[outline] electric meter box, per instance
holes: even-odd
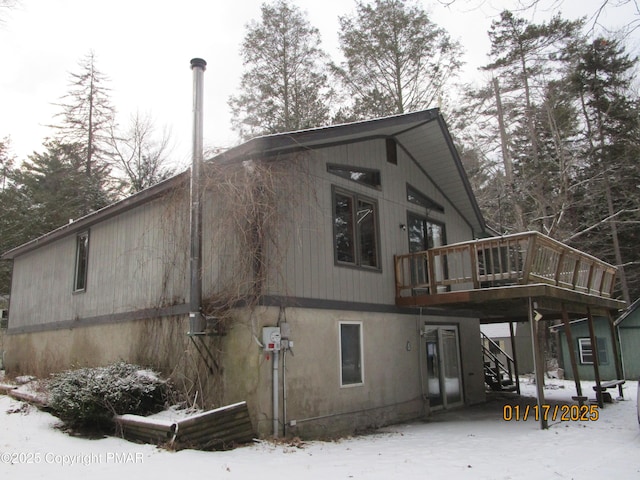
[[[262,342],[264,351],[279,351],[281,348],[281,332],[280,327],[263,327],[262,334]]]

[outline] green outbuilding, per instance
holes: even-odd
[[[615,362],[616,349],[620,354],[625,379],[634,380],[640,378],[640,322],[640,298],[630,306],[613,322],[619,341],[617,349],[614,346],[609,319],[605,317],[594,317],[593,323],[598,355],[598,363],[600,376],[603,381],[617,378]],[[595,380],[593,364],[593,349],[587,319],[571,321],[571,329],[573,345],[577,360],[578,375],[581,380]],[[564,328],[560,324],[551,328],[559,333],[560,345],[560,358],[566,379],[575,379],[572,369],[570,353]]]

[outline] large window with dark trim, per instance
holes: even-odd
[[[378,214],[377,203],[373,200],[355,193],[342,190],[334,187],[333,192],[333,212],[335,257],[336,263],[369,268],[379,268]]]
[[[75,274],[74,275],[74,292],[86,291],[88,264],[89,234],[88,232],[83,232],[77,235],[76,240]]]
[[[359,385],[364,382],[363,368],[362,335],[362,322],[340,322],[340,360],[341,386]]]
[[[381,175],[379,170],[333,164],[327,164],[327,170],[328,172],[351,181],[364,185],[378,189],[381,187]]]
[[[594,359],[592,345],[590,337],[586,337],[582,338],[578,338],[579,355],[581,364],[594,364]],[[608,364],[608,358],[606,344],[603,338],[596,337],[596,343],[598,347],[598,356],[599,364]]]

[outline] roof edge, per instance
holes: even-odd
[[[7,251],[0,256],[0,260],[12,260],[17,256],[24,254],[44,245],[51,243],[67,235],[79,232],[95,224],[113,217],[129,209],[156,199],[172,188],[179,186],[183,182],[187,182],[190,174],[189,170],[186,170],[178,174],[148,188],[127,197],[114,203],[108,205],[99,210],[90,213],[78,219]]]
[[[360,134],[378,127],[383,127],[388,124],[393,125],[399,125],[419,122],[426,123],[436,120],[441,116],[438,108],[431,109],[348,123],[338,124],[288,132],[259,136],[230,149],[216,157],[226,161],[258,154],[295,147],[313,147],[314,143],[336,136],[348,134]]]

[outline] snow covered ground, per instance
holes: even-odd
[[[224,479],[266,478],[272,476],[296,479],[387,479],[391,478],[472,479],[557,479],[610,478],[628,479],[640,477],[640,431],[636,414],[636,382],[627,382],[624,392],[625,400],[606,405],[599,413],[598,421],[551,421],[549,430],[540,430],[538,422],[531,418],[526,421],[503,421],[503,404],[512,397],[499,396],[482,405],[435,414],[426,422],[418,422],[384,428],[373,434],[329,442],[306,442],[302,445],[262,442],[225,452],[205,452],[188,450],[170,452],[148,445],[139,445],[115,438],[93,440],[71,437],[53,427],[58,423],[56,418],[14,400],[0,394],[0,478],[34,479],[38,478],[59,479],[85,478],[114,480],[118,478],[159,478],[178,473],[181,477]],[[556,400],[569,402],[575,391],[572,382],[550,379],[545,394],[549,402]],[[535,396],[535,387],[524,380],[523,395]],[[583,382],[583,390],[593,397],[592,382]]]

